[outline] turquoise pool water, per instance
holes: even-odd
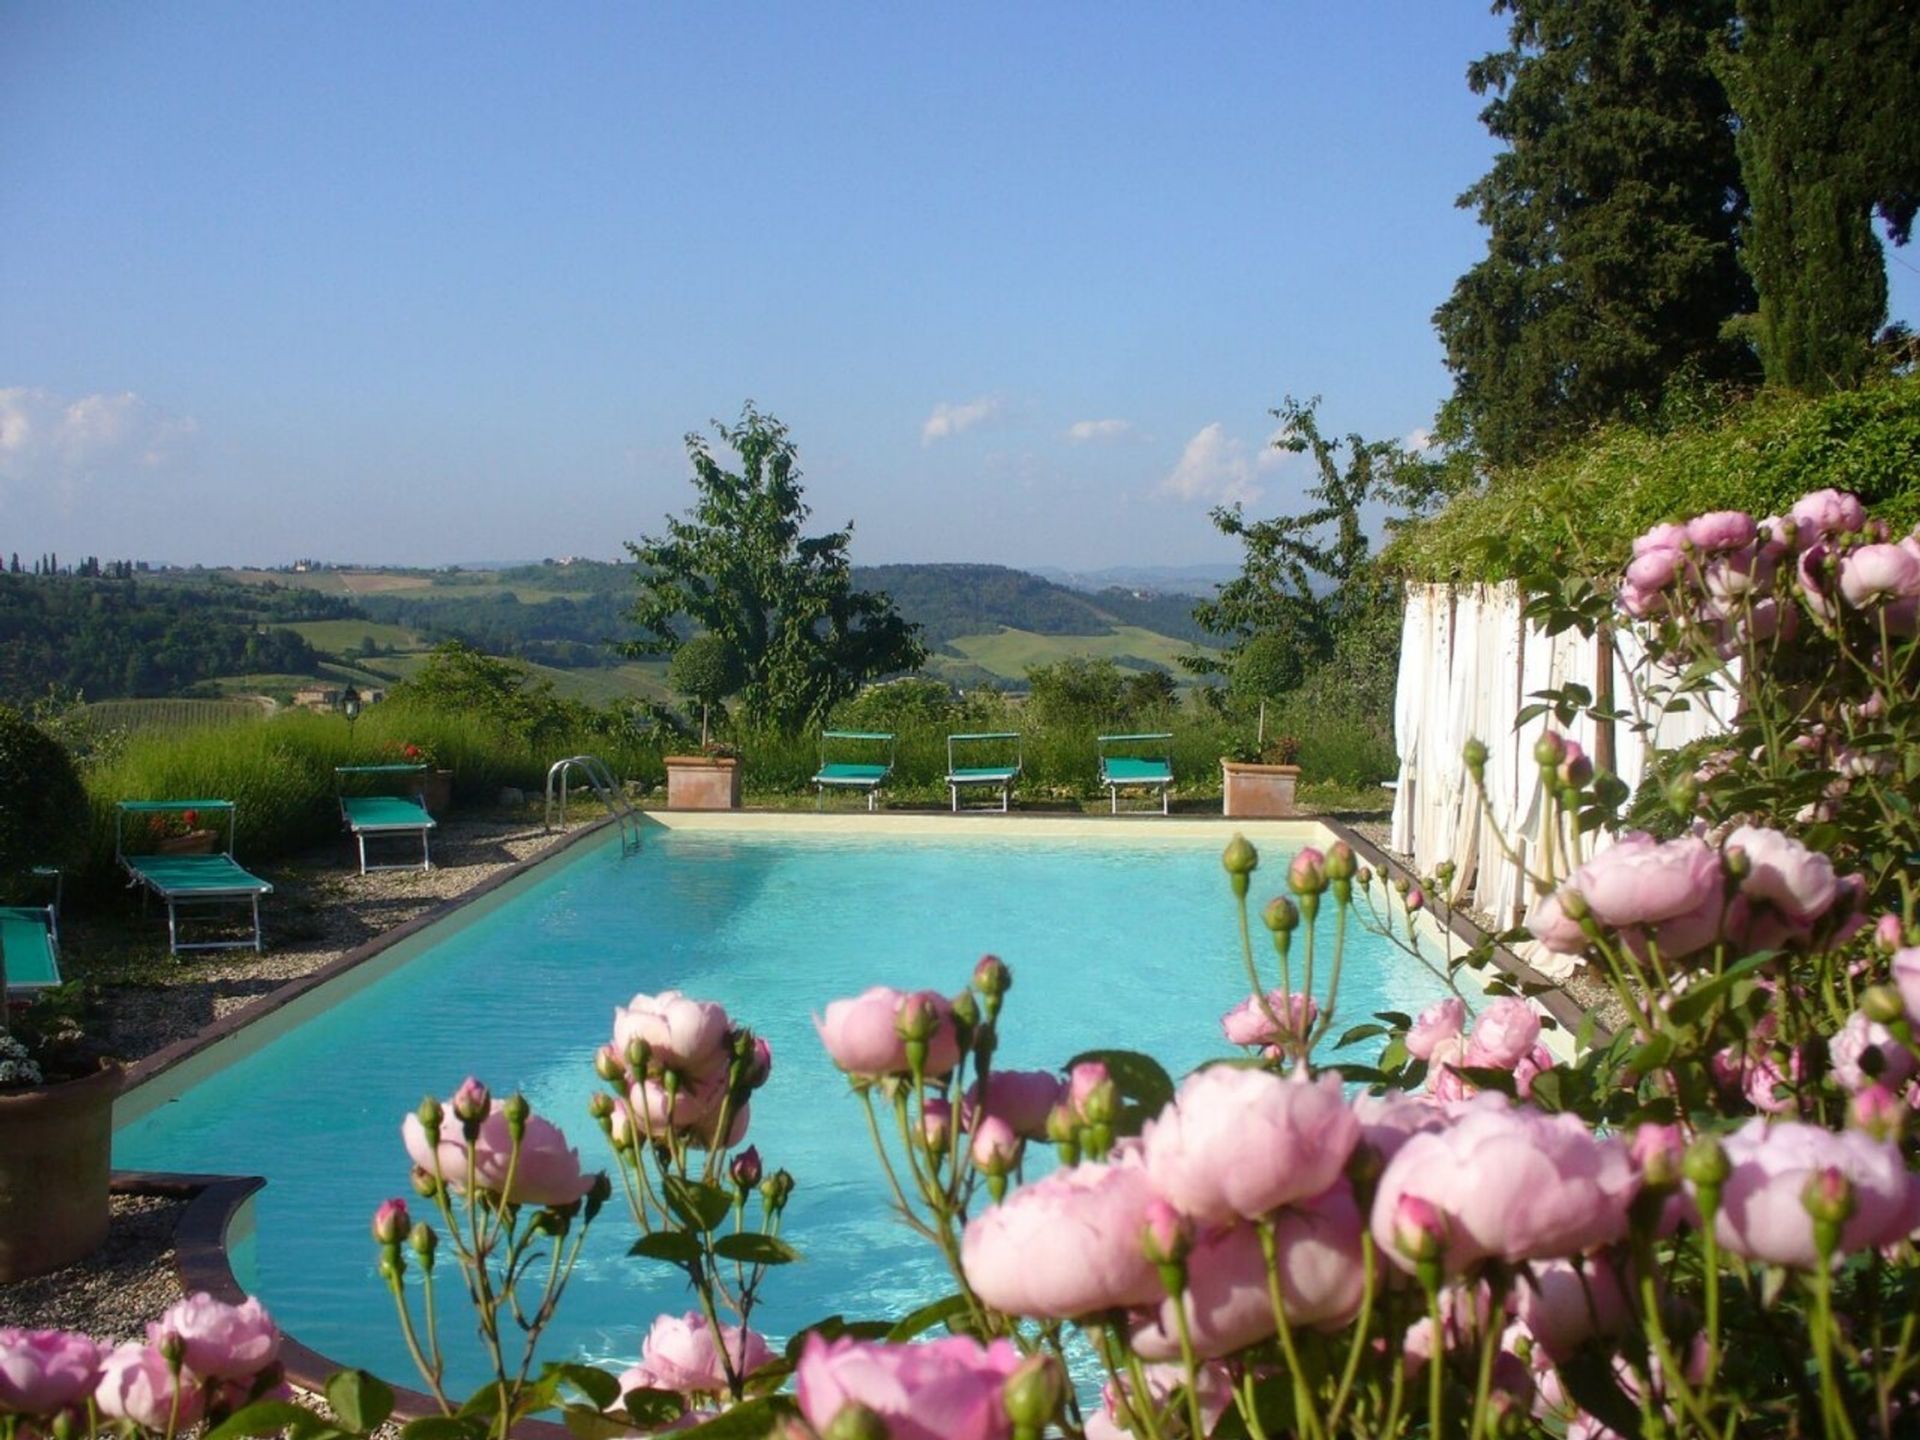
[[[375,1267],[367,1220],[380,1199],[410,1193],[399,1122],[427,1092],[445,1097],[469,1073],[504,1094],[519,1086],[597,1168],[607,1157],[586,1108],[593,1050],[609,1036],[613,1008],[636,993],[675,988],[720,1002],[773,1045],[773,1080],[754,1097],[752,1135],[769,1169],[784,1165],[799,1181],[784,1231],[806,1258],[770,1279],[754,1323],[777,1340],[822,1314],[892,1316],[945,1292],[936,1260],[891,1217],[858,1108],[817,1042],[810,1016],[873,983],[957,991],[982,952],[999,953],[1015,971],[998,1063],[1009,1068],[1051,1068],[1081,1050],[1112,1044],[1155,1052],[1175,1075],[1227,1050],[1217,1018],[1246,994],[1220,840],[831,838],[680,830],[652,834],[642,855],[622,861],[616,844],[595,847],[391,974],[121,1130],[114,1144],[119,1167],[267,1175],[241,1277],[293,1334],[336,1360],[402,1380],[413,1374]],[[675,1271],[626,1256],[632,1228],[617,1203],[603,1213],[549,1340],[548,1354],[627,1364],[656,1313],[690,1308]],[[1351,946],[1339,1009],[1352,1024],[1379,1008],[1413,1011],[1445,992],[1426,970],[1371,936]],[[483,1377],[463,1301],[442,1319],[463,1391]],[[1269,850],[1252,892],[1257,902],[1280,888],[1285,858]]]

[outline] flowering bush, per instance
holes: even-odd
[[[1237,837],[1222,856],[1237,907],[1248,996],[1220,1022],[1231,1053],[1176,1082],[1147,1056],[1111,1049],[1064,1058],[1058,1072],[1000,1072],[994,1065],[1013,974],[989,955],[954,996],[877,987],[824,1007],[820,1041],[847,1077],[899,1216],[943,1258],[953,1291],[904,1318],[818,1321],[777,1351],[750,1323],[761,1288],[797,1254],[780,1230],[794,1181],[745,1143],[771,1053],[718,1006],[667,991],[616,1010],[593,1107],[618,1178],[592,1174],[550,1122],[470,1081],[402,1126],[425,1219],[390,1199],[372,1221],[382,1267],[422,1373],[445,1415],[415,1440],[464,1440],[557,1407],[582,1436],[662,1427],[711,1436],[866,1437],[1463,1437],[1890,1436],[1910,1432],[1920,1400],[1920,1197],[1907,1121],[1920,1099],[1920,904],[1908,868],[1920,842],[1915,633],[1920,627],[1920,539],[1887,537],[1850,497],[1821,492],[1778,521],[1715,513],[1649,533],[1612,597],[1649,656],[1639,696],[1656,710],[1721,691],[1735,719],[1724,737],[1678,758],[1638,801],[1562,735],[1535,750],[1546,802],[1533,842],[1531,937],[1592,966],[1627,1018],[1612,1037],[1590,1024],[1557,1048],[1527,996],[1506,982],[1333,1033],[1348,929],[1373,928],[1449,980],[1467,956],[1431,957],[1416,920],[1447,880],[1388,882],[1341,844],[1300,851],[1259,919],[1273,956],[1257,957],[1250,895],[1260,856]],[[245,1328],[181,1321],[115,1370],[61,1342],[0,1332],[0,1411],[38,1433],[98,1394],[87,1414],[168,1431],[231,1400],[237,1379],[196,1355],[195,1336]],[[617,1188],[641,1228],[635,1259],[683,1271],[694,1308],[652,1321],[639,1364],[620,1376],[534,1360],[587,1228]],[[449,1248],[493,1359],[494,1381],[464,1406],[442,1391],[433,1290],[440,1247]],[[336,1430],[361,1435],[391,1408],[363,1376],[332,1397]],[[1606,623],[1594,595],[1546,602],[1557,623]],[[1568,717],[1593,703],[1569,690],[1547,699]],[[1041,1145],[1060,1167],[1027,1179]],[[1326,1063],[1367,1044],[1374,1059]],[[228,1434],[276,1421],[263,1409]],[[1329,910],[1331,953],[1314,925]]]

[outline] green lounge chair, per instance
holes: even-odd
[[[1097,751],[1101,784],[1110,790],[1112,813],[1118,814],[1117,798],[1120,788],[1159,788],[1163,815],[1169,814],[1169,793],[1173,780],[1170,733],[1142,733],[1097,736]],[[1159,753],[1143,755],[1137,752],[1153,747]],[[1109,747],[1115,747],[1120,753],[1110,753]]]
[[[224,800],[185,800],[177,801],[121,801],[116,809],[116,859],[129,876],[128,885],[142,887],[143,896],[157,896],[167,905],[169,948],[172,954],[190,950],[252,947],[256,952],[263,950],[259,906],[260,897],[272,893],[273,886],[239,866],[232,855],[237,807]],[[126,848],[126,819],[192,810],[224,815],[229,820],[225,852],[205,855],[133,853]],[[179,939],[179,912],[183,907],[210,908],[237,905],[250,906],[252,927],[250,939],[185,943]]]
[[[946,779],[949,786],[952,810],[958,812],[960,789],[970,786],[998,786],[1000,794],[1002,814],[1009,810],[1011,785],[1024,768],[1021,735],[1017,732],[952,733],[947,737],[948,767]]]
[[[869,812],[876,808],[877,789],[891,775],[895,758],[895,735],[890,732],[873,732],[826,730],[821,734],[821,758],[819,768],[812,780],[817,790],[817,808],[824,804],[824,796],[828,787],[865,790]],[[830,758],[836,751],[840,756],[857,755],[870,758],[857,760]],[[885,745],[885,764],[877,763],[878,748]]]
[[[394,763],[335,767],[337,794],[343,822],[357,841],[360,875],[377,870],[412,869],[412,863],[369,865],[366,846],[369,837],[381,838],[417,835],[423,851],[418,867],[423,872],[431,869],[429,836],[437,824],[423,803],[426,764]],[[345,793],[355,777],[392,780],[407,777],[416,782],[415,793],[407,795]]]
[[[34,867],[34,876],[53,880],[54,898],[48,905],[0,906],[0,1002],[13,996],[60,986],[58,923],[61,871],[50,867]],[[0,1030],[4,1030],[4,1017],[0,1015]]]

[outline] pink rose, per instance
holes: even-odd
[[[1182,1300],[1165,1299],[1156,1313],[1132,1332],[1133,1349],[1148,1360],[1173,1360],[1181,1356],[1176,1303],[1185,1304],[1193,1342],[1202,1358],[1225,1356],[1277,1333],[1259,1230],[1243,1223],[1201,1233],[1188,1257],[1188,1289]],[[1349,1186],[1343,1181],[1311,1201],[1281,1211],[1274,1220],[1277,1267],[1289,1324],[1331,1329],[1345,1325],[1358,1313],[1363,1289],[1362,1219]]]
[[[1112,1417],[1132,1407],[1135,1388],[1123,1373],[1118,1381],[1109,1380],[1102,1390],[1103,1407],[1089,1416],[1085,1430],[1086,1440],[1140,1440],[1138,1433],[1121,1429]],[[1196,1391],[1206,1434],[1212,1434],[1216,1424],[1233,1403],[1236,1382],[1233,1372],[1220,1363],[1205,1363],[1199,1366]],[[1150,1363],[1141,1367],[1147,1400],[1164,1412],[1187,1381],[1182,1364]]]
[[[1001,1440],[1012,1433],[1003,1398],[1006,1382],[1024,1359],[1017,1346],[1003,1338],[984,1347],[971,1338],[957,1337],[912,1344],[889,1344],[842,1337],[830,1341],[810,1333],[797,1364],[797,1401],[804,1416],[817,1432],[825,1432],[844,1407],[855,1402],[877,1414],[891,1440]]]
[[[636,994],[627,1006],[614,1009],[613,1048],[623,1061],[632,1042],[643,1041],[651,1047],[650,1065],[679,1071],[688,1076],[705,1076],[726,1071],[730,1060],[729,1034],[731,1023],[724,1008],[717,1003],[691,1000],[675,989],[654,995]]]
[[[148,1325],[148,1343],[158,1348],[165,1336],[176,1336],[185,1343],[184,1365],[202,1379],[240,1380],[252,1378],[276,1360],[281,1342],[280,1332],[256,1297],[235,1305],[216,1300],[204,1291],[170,1305],[158,1321]]]
[[[1653,549],[1636,556],[1627,567],[1625,574],[1625,587],[1649,593],[1663,591],[1674,582],[1684,563],[1684,554],[1676,549]]]
[[[1850,1185],[1854,1210],[1842,1227],[1838,1252],[1849,1253],[1891,1244],[1903,1238],[1917,1223],[1914,1186],[1898,1147],[1856,1130],[1836,1133],[1805,1123],[1754,1118],[1722,1142],[1730,1170],[1722,1190],[1714,1231],[1720,1244],[1731,1252],[1749,1259],[1810,1271],[1818,1265],[1812,1220],[1802,1200],[1809,1183],[1824,1172],[1835,1171]]]
[[[1833,904],[1839,888],[1831,858],[1776,830],[1742,825],[1727,836],[1726,848],[1742,848],[1752,869],[1741,882],[1741,892],[1754,901],[1764,901],[1789,920],[1804,924],[1821,917]]]
[[[1445,1265],[1450,1274],[1459,1274],[1486,1258],[1516,1261],[1571,1256],[1625,1236],[1628,1206],[1641,1183],[1624,1144],[1616,1139],[1599,1140],[1572,1115],[1546,1115],[1487,1093],[1462,1106],[1450,1128],[1409,1138],[1382,1172],[1370,1218],[1380,1251],[1408,1271],[1413,1265],[1394,1247],[1394,1217],[1403,1195],[1425,1200],[1446,1216]]]
[[[1089,1163],[1058,1171],[1013,1193],[1004,1203],[989,1208],[968,1222],[962,1240],[962,1264],[968,1283],[984,1302],[1008,1314],[1068,1319],[1108,1309],[1156,1304],[1165,1294],[1154,1266],[1148,1261],[1140,1243],[1149,1204],[1156,1198],[1144,1167],[1131,1161],[1108,1165]]]
[[[1584,897],[1594,919],[1604,927],[1619,931],[1623,940],[1639,950],[1651,939],[1666,958],[1677,958],[1705,947],[1717,936],[1723,905],[1721,856],[1697,837],[1685,836],[1665,843],[1634,831],[1571,873],[1563,889]],[[1565,917],[1563,904],[1540,907],[1528,926],[1544,945],[1561,953],[1582,953],[1586,941]]]
[[[1530,1054],[1541,1032],[1541,1019],[1525,1000],[1510,996],[1495,999],[1481,1013],[1472,1032],[1465,1063],[1473,1067],[1488,1067],[1511,1070]]]
[[[86,1335],[50,1330],[0,1329],[0,1413],[49,1416],[85,1399],[99,1379],[102,1357],[100,1347]]]
[[[1339,1178],[1359,1136],[1359,1122],[1346,1103],[1339,1076],[1330,1072],[1313,1081],[1299,1075],[1285,1080],[1267,1071],[1217,1065],[1187,1077],[1173,1100],[1143,1131],[1146,1168],[1156,1190],[1179,1209],[1197,1218],[1224,1224],[1238,1218],[1257,1218],[1293,1201],[1321,1193]]]
[[[1856,1093],[1877,1082],[1896,1089],[1914,1074],[1914,1057],[1883,1024],[1872,1021],[1863,1013],[1855,1011],[1829,1043],[1831,1067],[1835,1079],[1850,1093]],[[1871,1075],[1862,1062],[1870,1050],[1878,1057]]]
[[[1415,1095],[1390,1090],[1383,1097],[1364,1094],[1355,1097],[1351,1107],[1361,1127],[1361,1142],[1372,1147],[1384,1161],[1390,1159],[1412,1135],[1426,1131],[1444,1129],[1451,1118],[1441,1105]]]
[[[1018,1165],[1025,1143],[1006,1121],[990,1113],[974,1129],[970,1152],[975,1165],[989,1174],[1005,1174]]]
[[[1406,1035],[1405,1046],[1410,1056],[1423,1060],[1430,1060],[1436,1045],[1441,1041],[1461,1035],[1467,1016],[1465,1001],[1457,997],[1450,997],[1433,1003],[1420,1013]]]
[[[1003,1119],[1015,1133],[1029,1139],[1045,1139],[1047,1131],[1047,1116],[1067,1091],[1064,1082],[1049,1071],[989,1071],[986,1083],[987,1096],[986,1113]],[[967,1125],[972,1125],[977,1111],[980,1086],[977,1081],[966,1093],[962,1116]]]
[[[1655,526],[1632,542],[1632,554],[1637,557],[1657,551],[1679,551],[1688,539],[1687,527],[1681,524],[1666,522]]]
[[[1863,609],[1920,595],[1920,560],[1911,552],[1898,544],[1867,544],[1845,553],[1840,560],[1838,583],[1842,597],[1856,609]]]
[[[1536,1262],[1520,1272],[1518,1283],[1518,1312],[1520,1320],[1547,1351],[1557,1358],[1567,1357],[1591,1336],[1619,1334],[1629,1326],[1633,1311],[1613,1265],[1596,1255],[1577,1262],[1561,1259]]]
[[[1687,538],[1694,547],[1703,552],[1715,552],[1735,550],[1752,543],[1758,530],[1753,517],[1742,511],[1719,511],[1699,515],[1688,521],[1686,527]]]
[[[1856,496],[1829,488],[1809,493],[1793,505],[1788,516],[1797,527],[1797,547],[1805,549],[1817,539],[1831,539],[1864,529],[1867,518],[1865,508]]]
[[[710,1147],[728,1091],[726,1074],[715,1073],[687,1084],[669,1099],[666,1087],[655,1078],[628,1087],[628,1104],[642,1136],[663,1142],[671,1132],[702,1149]],[[749,1129],[751,1104],[742,1100],[731,1110],[723,1149],[740,1144]],[[615,1138],[625,1143],[630,1129],[628,1107],[616,1107],[612,1117]]]
[[[748,1328],[722,1325],[718,1344],[706,1319],[695,1311],[680,1316],[660,1315],[653,1323],[644,1339],[640,1367],[649,1378],[646,1387],[671,1390],[681,1394],[724,1394],[728,1388],[721,1352],[722,1345],[737,1377],[743,1378],[771,1363],[773,1356],[763,1337]]]
[[[1289,994],[1276,988],[1265,996],[1250,996],[1221,1017],[1221,1027],[1226,1039],[1235,1045],[1254,1046],[1276,1045],[1287,1039],[1302,1039],[1308,1034],[1318,1015],[1318,1004],[1306,994]]]
[[[853,998],[837,1000],[828,1005],[824,1017],[815,1017],[816,1030],[835,1065],[852,1076],[863,1077],[911,1073],[906,1044],[898,1032],[897,1019],[909,996],[906,992],[878,985]],[[944,1076],[956,1066],[959,1056],[949,1002],[932,991],[912,992],[936,1014],[936,1025],[928,1044],[925,1071],[928,1076]]]
[[[167,1361],[152,1346],[130,1341],[117,1347],[102,1357],[100,1378],[94,1390],[94,1400],[102,1414],[110,1418],[128,1420],[148,1430],[165,1433],[174,1414],[175,1395],[174,1378]],[[183,1427],[198,1422],[203,1408],[203,1394],[190,1375],[183,1375],[178,1397],[178,1423]]]
[[[516,1163],[514,1159],[511,1134],[504,1103],[495,1099],[474,1143],[473,1173],[470,1177],[463,1127],[450,1120],[442,1124],[437,1152],[438,1174],[451,1190],[464,1194],[470,1183],[481,1190],[501,1193],[512,1165],[512,1186],[504,1196],[509,1202],[560,1207],[581,1200],[592,1186],[592,1177],[582,1173],[578,1152],[568,1147],[562,1131],[541,1116],[528,1115]],[[413,1163],[431,1174],[436,1173],[436,1155],[416,1114],[409,1114],[403,1122],[403,1139]]]

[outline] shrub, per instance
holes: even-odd
[[[0,888],[10,894],[25,890],[25,872],[40,864],[66,864],[73,859],[85,831],[86,797],[73,763],[58,743],[10,707],[0,706],[0,831]]]

